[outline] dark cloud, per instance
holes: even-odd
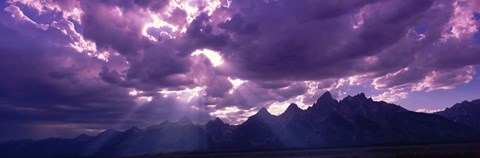
[[[155,90],[159,88],[177,87],[194,84],[191,80],[182,75],[190,71],[190,62],[188,58],[179,55],[184,48],[179,49],[183,42],[159,38],[159,43],[155,43],[147,39],[142,33],[143,25],[150,20],[149,14],[134,5],[139,5],[143,8],[148,8],[157,11],[166,5],[169,1],[133,1],[136,3],[131,5],[131,1],[111,2],[100,3],[93,1],[91,2],[81,2],[82,9],[85,13],[81,19],[83,34],[87,39],[94,41],[97,47],[117,51],[124,56],[129,65],[128,69],[125,72],[125,80],[120,84],[123,86],[136,88],[148,91]],[[118,84],[120,81],[119,77],[115,77],[117,69],[110,72],[103,72],[99,74],[106,82]],[[175,17],[182,18],[182,13],[175,11],[170,20],[176,20]],[[155,37],[160,37],[160,29],[156,32],[149,28],[150,34],[159,34]],[[194,50],[193,48],[188,50],[190,54]]]
[[[184,48],[179,48],[182,54],[190,54],[195,50],[201,48],[211,48],[215,49],[226,45],[229,38],[228,34],[222,33],[214,33],[214,27],[210,22],[209,24],[210,18],[206,13],[202,13],[194,19],[188,26],[185,39],[185,43],[180,46]]]
[[[404,69],[400,71],[390,74],[386,76],[380,77],[375,80],[374,84],[377,88],[381,88],[390,87],[401,89],[405,88],[410,89],[414,91],[429,91],[439,89],[451,89],[461,84],[467,83],[471,81],[473,77],[475,71],[473,66],[468,66],[461,68],[455,68],[434,70]]]
[[[104,48],[112,48],[122,54],[137,54],[139,49],[146,43],[148,44],[148,40],[143,38],[143,37],[140,33],[142,28],[143,20],[137,12],[125,10],[93,1],[88,1],[80,3],[84,14],[81,19],[83,34],[84,37],[93,41],[96,43],[97,47]]]
[[[206,89],[206,93],[208,96],[215,97],[224,97],[226,94],[233,86],[230,82],[226,77],[218,77],[212,80],[209,80],[207,84],[206,83],[207,88]]]
[[[226,30],[230,32],[232,32],[236,34],[249,34],[258,33],[258,27],[256,24],[252,23],[246,23],[239,14],[236,14],[228,20],[223,23],[218,24],[218,27]]]
[[[145,90],[154,90],[158,88],[173,87],[181,86],[186,85],[193,84],[193,80],[182,74],[184,74],[190,71],[190,60],[187,58],[181,57],[177,55],[175,49],[170,48],[166,46],[153,46],[155,47],[146,48],[142,50],[142,56],[138,57],[134,57],[127,59],[130,64],[129,68],[126,72],[126,77],[127,83],[130,86]]]
[[[480,63],[478,56],[478,44],[474,43],[474,33],[477,28],[471,28],[473,24],[478,22],[469,22],[474,16],[474,12],[462,14],[453,12],[457,9],[467,9],[476,2],[455,3],[449,0],[409,1],[391,1],[357,1],[346,4],[340,2],[310,1],[295,2],[283,1],[268,2],[264,1],[234,1],[228,10],[231,14],[232,18],[218,24],[218,30],[224,30],[230,34],[230,40],[227,45],[220,50],[226,58],[228,65],[222,68],[224,73],[251,80],[272,82],[272,80],[315,80],[346,77],[361,74],[372,74],[370,78],[385,81],[384,86],[375,86],[385,88],[400,88],[413,89],[415,84],[422,83],[431,78],[433,74],[441,72],[454,76],[460,71],[469,76],[456,81],[436,80],[439,84],[450,87],[469,82],[472,74],[465,71],[466,67]],[[318,6],[327,8],[321,9],[312,9]],[[341,7],[327,7],[334,4]],[[455,24],[451,21],[464,21]],[[451,28],[457,28],[456,33]],[[424,28],[417,32],[418,28]]]
[[[273,80],[277,79],[310,80],[347,76],[357,73],[363,73],[380,68],[365,66],[362,58],[378,54],[382,49],[394,44],[403,38],[409,29],[414,26],[431,6],[433,1],[423,1],[419,3],[415,1],[390,1],[386,2],[364,1],[356,1],[351,4],[345,4],[337,2],[309,1],[296,2],[280,1],[269,3],[262,1],[235,1],[229,9],[235,14],[231,19],[219,24],[219,28],[231,32],[231,41],[222,51],[231,65],[227,73],[250,79],[258,79]],[[372,16],[365,20],[363,26],[358,29],[353,29],[352,13],[367,12]],[[316,9],[316,5],[328,8],[337,8],[327,6],[336,4],[343,5],[338,9]],[[259,31],[253,35],[248,34],[248,28]],[[404,12],[407,8],[410,12]]]
[[[156,11],[154,12],[159,11],[165,7],[166,6],[167,6],[170,0],[135,0],[134,2],[138,5],[144,8],[149,8],[151,10]]]
[[[121,74],[115,70],[109,70],[107,67],[103,67],[101,72],[99,74],[102,80],[108,83],[117,84],[121,82],[122,82]]]
[[[274,89],[283,88],[289,86],[291,84],[290,81],[284,80],[285,81],[279,80],[281,81],[257,81],[256,84],[261,87],[268,89]]]

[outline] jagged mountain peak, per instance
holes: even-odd
[[[261,116],[270,116],[273,115],[269,112],[268,111],[265,107],[263,107],[254,115]]]
[[[81,134],[81,135],[76,136],[78,137],[73,138],[74,140],[81,141],[85,141],[89,140],[93,138],[93,136],[90,136],[85,134]]]
[[[213,128],[225,127],[230,126],[230,125],[224,122],[219,118],[216,118],[213,120],[208,121],[205,125],[208,127],[215,127]]]
[[[357,94],[353,96],[347,95],[346,97],[339,101],[341,104],[345,104],[345,103],[349,104],[353,102],[354,103],[370,102],[374,102],[371,98],[367,98],[365,94],[364,93],[361,93]]]
[[[338,103],[338,101],[334,99],[329,91],[326,91],[325,93],[321,95],[321,96],[317,101],[312,107],[315,111],[322,109],[324,110],[329,109],[331,109],[335,107]]]
[[[224,123],[221,119],[217,117],[218,118],[216,118],[212,121],[214,122]]]
[[[275,116],[270,113],[265,107],[262,107],[257,113],[247,119],[247,121],[252,119],[255,120],[269,120],[273,118],[275,118]]]
[[[210,125],[213,124],[225,124],[221,119],[217,117],[218,118],[216,118],[213,120],[208,121],[207,124],[207,125],[210,124]]]
[[[73,138],[75,139],[79,138],[92,137],[85,134],[81,134]]]
[[[287,108],[285,111],[285,112],[292,111],[302,111],[302,109],[298,107],[298,105],[294,103],[291,103]]]
[[[134,126],[125,131],[127,132],[130,131],[128,132],[133,132],[140,131],[140,129],[138,127]]]
[[[442,111],[436,112],[439,113],[447,111],[451,111],[466,110],[468,109],[468,111],[475,109],[479,109],[480,111],[480,99],[476,99],[476,100],[469,101],[465,100],[460,103],[457,103],[455,104],[451,107],[449,107]]]
[[[328,102],[332,100],[335,100],[332,96],[330,92],[328,91],[325,92],[325,93],[321,95],[321,97],[317,100],[317,104],[323,102],[328,101]]]
[[[458,122],[466,125],[476,129],[480,130],[480,99],[469,101],[464,101],[460,103],[454,104],[453,106],[442,111],[437,112],[436,114],[440,115],[449,119],[455,122]]]
[[[111,129],[108,129],[106,130],[103,132],[102,132],[93,138],[94,139],[98,141],[99,140],[107,139],[112,137],[116,135],[122,133],[119,131]]]
[[[179,125],[191,125],[194,123],[187,117],[185,116],[181,118],[178,122]]]
[[[294,116],[297,115],[302,114],[300,113],[305,112],[300,108],[299,108],[297,104],[291,103],[287,108],[280,116],[285,118],[285,117],[289,118]]]
[[[360,93],[356,95],[352,98],[361,99],[367,99],[366,95],[364,93]]]
[[[99,134],[100,135],[106,135],[110,134],[119,133],[119,131],[111,129],[108,129]]]
[[[348,100],[352,100],[354,98],[350,95],[348,95],[341,100],[340,101]]]
[[[173,124],[175,124],[167,120],[165,121],[164,121],[158,124],[152,125],[147,127],[146,130],[154,129],[156,128],[160,128],[172,125]]]

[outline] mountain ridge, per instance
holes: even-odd
[[[0,144],[0,156],[29,156],[33,155],[58,156],[63,155],[80,156],[103,155],[134,155],[163,152],[186,151],[212,151],[269,149],[276,150],[289,148],[312,148],[365,146],[384,144],[451,142],[480,140],[480,131],[466,123],[455,121],[443,114],[428,114],[409,111],[397,105],[381,101],[374,101],[363,93],[352,96],[348,96],[339,101],[335,100],[329,92],[325,92],[313,105],[305,110],[300,109],[294,102],[281,114],[277,116],[273,115],[264,107],[241,124],[237,125],[231,125],[217,118],[204,124],[193,124],[190,119],[183,117],[177,122],[171,122],[167,121],[141,129],[136,127],[123,131],[107,130],[95,136],[81,135],[73,139],[47,139],[35,141],[12,141]],[[456,103],[452,109],[472,104],[476,105],[477,101]],[[60,148],[63,152],[55,152]]]
[[[434,113],[443,116],[453,121],[453,122],[457,122],[479,130],[480,130],[480,99],[475,99],[477,100],[468,101],[464,101],[460,103],[455,104],[451,107],[447,108],[442,111],[436,112]]]

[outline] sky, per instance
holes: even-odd
[[[15,139],[41,139],[51,137],[73,137],[82,133],[93,135],[107,129],[126,129],[132,126],[143,127],[186,117],[199,124],[218,117],[229,124],[239,124],[264,106],[272,113],[278,115],[291,103],[296,103],[304,109],[313,104],[324,92],[329,91],[338,99],[363,92],[374,100],[394,103],[412,111],[432,112],[444,109],[464,100],[480,99],[480,1],[474,0],[321,0],[192,0],[188,1],[176,0],[7,0],[0,3],[0,141]]]

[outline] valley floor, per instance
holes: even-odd
[[[301,150],[279,151],[251,152],[237,152],[215,153],[196,153],[174,154],[163,154],[151,155],[133,156],[128,158],[258,158],[256,157],[265,158],[273,157],[278,158],[480,158],[480,143],[467,143],[465,144],[446,144],[424,145],[400,146],[370,147],[349,148],[333,149]]]

